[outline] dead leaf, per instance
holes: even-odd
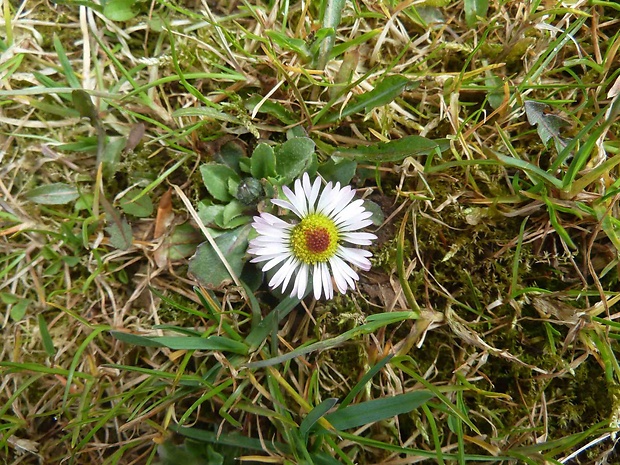
[[[174,215],[171,198],[172,194],[172,190],[170,188],[161,198],[158,206],[154,232],[154,239],[157,239],[164,235],[174,219]]]

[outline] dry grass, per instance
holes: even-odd
[[[232,463],[234,456],[257,462],[308,463],[613,463],[619,412],[618,315],[618,189],[618,5],[606,1],[559,3],[492,2],[478,19],[468,11],[484,2],[343,2],[260,2],[12,2],[5,0],[0,48],[0,293],[2,328],[0,335],[0,459],[5,463]],[[357,192],[382,209],[372,271],[363,274],[357,291],[329,302],[295,301],[270,294],[257,269],[247,265],[236,284],[232,279],[208,291],[189,274],[187,259],[204,238],[189,213],[226,204],[202,184],[201,164],[248,158],[261,140],[279,146],[292,135],[308,135],[317,145],[315,165],[324,176],[345,176],[334,167],[352,166]],[[196,350],[166,340],[157,347],[139,336],[183,336],[193,344],[223,340],[236,342],[241,353],[219,347]],[[334,432],[327,421],[342,425],[330,399],[367,407],[356,425]],[[376,144],[396,140],[411,141],[402,155]],[[442,149],[424,150],[412,134],[441,142]],[[121,21],[122,5],[131,5],[136,16]],[[266,204],[261,197],[243,212],[250,215]],[[372,418],[371,405],[396,413]],[[221,224],[205,233],[241,230]],[[382,98],[368,101],[374,88],[386,91]],[[50,194],[32,189],[63,184]],[[336,29],[332,49],[327,27]],[[404,413],[398,399],[412,403]],[[242,262],[227,254],[233,268]],[[547,106],[526,107],[533,99]]]

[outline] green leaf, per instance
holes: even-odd
[[[38,313],[38,319],[39,329],[44,347],[47,354],[52,358],[55,354],[55,350],[53,342],[48,329],[47,323],[42,313]]]
[[[79,196],[78,190],[76,188],[63,183],[54,183],[34,188],[25,194],[26,198],[35,203],[46,205],[61,205],[66,204],[77,199]]]
[[[545,113],[545,111],[548,107],[547,105],[536,101],[529,100],[524,103],[526,114],[529,124],[536,126],[538,134],[546,147],[550,139],[554,140],[558,152],[561,152],[567,145],[567,141],[559,135],[562,127],[570,126],[568,122],[556,115]]]
[[[194,254],[198,246],[202,240],[201,234],[189,223],[184,223],[176,227],[175,227],[166,240],[166,246],[168,249],[168,258],[171,260],[177,260],[188,257]]]
[[[137,15],[137,11],[134,7],[137,0],[110,0],[105,3],[103,11],[104,15],[109,19],[113,21],[127,21],[133,18]]]
[[[222,336],[210,336],[205,338],[199,337],[173,336],[149,337],[117,331],[110,331],[111,335],[120,341],[139,346],[150,347],[166,347],[175,350],[187,350],[224,351],[244,355],[248,353],[248,346],[242,342],[232,340]]]
[[[376,203],[365,198],[363,205],[366,210],[372,212],[372,216],[370,218],[375,226],[380,226],[384,223],[385,216],[380,206]]]
[[[285,34],[278,31],[272,30],[267,30],[265,33],[270,39],[282,49],[292,51],[298,54],[304,58],[308,58],[310,52],[309,51],[305,41],[301,39],[293,38],[289,37]]]
[[[202,106],[200,107],[195,107],[185,108],[177,110],[172,113],[172,117],[198,117],[237,124],[241,124],[240,120],[237,118],[211,107]]]
[[[478,17],[485,18],[488,10],[489,4],[488,0],[464,0],[464,6],[467,26],[471,28],[475,26],[478,21]]]
[[[435,396],[432,392],[420,390],[399,395],[372,400],[348,406],[325,416],[335,429],[340,430],[355,428],[379,421],[391,418],[397,415],[408,413],[422,405]]]
[[[269,144],[261,143],[256,146],[251,157],[251,175],[257,179],[261,179],[276,176],[276,160],[273,148]]]
[[[312,158],[315,148],[315,144],[310,138],[304,137],[295,137],[282,144],[276,152],[276,170],[277,174],[290,181],[300,176],[309,166],[312,162]]]
[[[297,122],[294,113],[290,111],[280,103],[269,100],[262,101],[263,97],[259,95],[254,95],[244,102],[245,107],[250,113],[254,113],[256,107],[260,102],[260,107],[257,113],[265,113],[276,118],[281,122],[287,125],[291,125]]]
[[[103,164],[103,176],[107,179],[111,178],[117,171],[121,156],[121,154],[126,144],[126,137],[112,137],[107,141],[98,161]]]
[[[195,255],[190,260],[189,267],[189,271],[199,282],[208,287],[219,287],[225,282],[231,280],[231,277],[212,246],[206,241],[198,247]],[[215,242],[222,253],[227,260],[233,271],[237,276],[241,273],[244,263],[245,254],[248,244],[248,237],[251,227],[246,225],[221,234],[215,238]]]
[[[299,432],[302,437],[306,438],[312,426],[332,408],[333,408],[339,400],[336,398],[328,398],[323,400],[320,404],[311,410],[301,423],[299,427]]]
[[[131,227],[125,218],[118,215],[114,218],[109,216],[108,219],[109,224],[105,229],[110,235],[110,244],[114,247],[120,250],[126,250],[131,247],[133,240],[133,235]]]
[[[376,85],[374,89],[361,95],[356,98],[339,112],[328,113],[321,121],[327,123],[336,121],[353,114],[363,111],[367,113],[372,109],[381,106],[389,104],[403,92],[410,82],[406,77],[399,75],[392,75],[386,77]]]
[[[354,176],[357,168],[357,163],[355,160],[339,159],[336,162],[333,157],[319,167],[318,171],[326,181],[339,182],[343,185],[349,184],[351,180]]]
[[[67,56],[64,48],[62,42],[55,33],[53,36],[53,41],[54,47],[57,53],[59,61],[63,69],[66,80],[70,87],[77,89],[82,87],[80,82],[73,70],[71,62]]]
[[[222,214],[222,221],[224,225],[228,224],[234,219],[242,215],[246,207],[237,200],[233,200],[227,205],[225,207]]]
[[[73,90],[71,95],[74,108],[79,112],[80,116],[84,118],[88,118],[95,127],[99,119],[99,115],[93,103],[89,94],[81,89],[77,89]]]
[[[335,41],[335,32],[341,20],[342,12],[345,6],[345,0],[326,0],[325,2],[321,2],[324,7],[322,14],[322,29],[328,30],[329,29],[333,30],[333,32],[322,39],[316,57],[316,69],[324,69],[330,57]]]
[[[240,182],[240,177],[233,169],[223,164],[218,164],[212,163],[210,164],[203,164],[200,168],[204,184],[212,197],[223,202],[228,202],[233,198],[229,191],[229,180],[232,180],[238,183]]]
[[[132,189],[123,199],[120,204],[120,208],[127,214],[129,214],[139,218],[143,218],[150,217],[154,209],[153,203],[148,195],[139,196],[141,189]],[[134,200],[137,196],[138,200]]]
[[[13,321],[19,321],[23,319],[26,313],[28,306],[33,302],[29,299],[21,299],[11,308],[10,315]]]
[[[399,162],[410,156],[416,156],[427,155],[437,150],[443,152],[449,148],[449,141],[446,139],[440,139],[432,140],[421,136],[413,135],[385,143],[378,143],[366,146],[359,146],[355,148],[345,148],[337,150],[331,155],[361,161],[376,163]]]

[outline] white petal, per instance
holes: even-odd
[[[317,177],[311,187],[311,190],[307,194],[309,209],[309,213],[314,213],[316,210],[315,205],[317,201],[321,187],[321,178]]]
[[[301,218],[302,216],[301,212],[297,209],[297,207],[290,202],[286,200],[280,199],[272,199],[271,201],[273,204],[285,209],[292,211],[294,214]]]
[[[377,239],[377,236],[371,233],[359,232],[351,232],[345,233],[340,235],[340,238],[347,242],[354,244],[361,245],[371,245],[373,240]]]
[[[263,266],[262,271],[265,272],[271,269],[289,257],[290,256],[286,255],[282,254],[283,255],[277,255],[279,256],[273,258],[269,261]]]
[[[332,267],[334,278],[337,279],[336,275],[339,274],[341,278],[345,280],[349,288],[354,289],[355,287],[355,281],[359,280],[358,274],[346,263],[338,256],[335,256],[330,259],[330,263]]]
[[[260,216],[256,217],[254,217],[254,220],[258,222],[263,221],[265,221],[267,224],[274,225],[288,226],[289,224],[285,221],[267,212],[263,212]]]
[[[317,301],[321,298],[322,290],[322,284],[321,275],[320,264],[315,264],[313,267],[313,273],[312,271],[313,279],[313,286],[314,296]]]
[[[292,203],[298,208],[302,215],[302,216],[306,216],[308,212],[306,197],[302,184],[301,180],[297,179],[294,186],[295,190],[295,194],[292,199],[287,192],[287,196]],[[284,187],[283,190],[285,189],[289,191],[291,190]]]
[[[340,257],[365,271],[369,270],[371,266],[370,261],[366,257],[372,256],[371,252],[361,249],[356,249],[339,246],[335,254]]]
[[[333,299],[333,287],[329,270],[326,263],[321,263],[320,265],[322,277],[323,290],[327,300]]]
[[[289,280],[291,275],[294,274],[296,267],[296,260],[294,256],[290,256],[286,262],[282,266],[274,275],[269,282],[269,287],[273,289],[278,287],[286,280],[287,285]],[[286,288],[285,284],[282,288],[283,292]]]
[[[337,262],[332,259],[339,257],[333,257],[330,259],[330,263],[333,276],[337,287],[341,294],[345,294],[348,287],[348,284],[344,274],[341,271]]]
[[[295,282],[294,291],[296,287],[297,295],[297,299],[302,299],[306,291],[308,280],[309,265],[306,264],[302,264],[298,272]],[[292,292],[291,296],[294,294]]]
[[[338,227],[339,232],[343,232],[356,231],[360,229],[362,229],[373,224],[372,220],[367,219],[365,220],[351,222],[348,224],[343,224],[339,226]]]
[[[325,187],[322,192],[317,205],[316,212],[323,213],[323,209],[327,206],[333,187],[332,182],[329,182]]]
[[[284,292],[288,286],[290,280],[297,275],[299,266],[301,265],[301,262],[297,259],[295,257],[293,267],[294,265],[293,271],[287,274],[282,285],[282,292]]]

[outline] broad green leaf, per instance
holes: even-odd
[[[220,434],[216,431],[201,430],[197,428],[181,427],[171,422],[169,429],[183,436],[194,439],[198,441],[209,443],[213,443],[224,446],[230,446],[253,450],[262,451],[266,450],[280,453],[290,453],[290,446],[287,444],[270,440],[270,441],[249,437],[247,435],[233,432],[229,432],[226,434]]]
[[[103,11],[104,15],[109,19],[113,21],[127,21],[133,18],[137,15],[137,11],[134,7],[137,0],[110,0],[105,3]]]
[[[99,119],[99,115],[93,103],[89,94],[81,89],[77,89],[72,91],[72,99],[74,108],[77,110],[82,118],[88,118],[93,126],[97,124]]]
[[[399,395],[372,400],[348,406],[325,416],[326,420],[328,420],[336,430],[343,430],[355,428],[379,421],[391,418],[398,415],[408,413],[422,405],[435,396],[429,391],[421,390]]]
[[[310,138],[304,137],[295,137],[282,144],[276,152],[276,170],[277,174],[290,181],[300,176],[311,164],[315,148],[315,144]]]
[[[190,259],[189,270],[199,282],[208,287],[219,287],[225,282],[232,279],[226,268],[209,242],[205,242],[198,247],[195,255]],[[241,273],[245,260],[244,260],[248,242],[248,237],[251,227],[246,225],[224,233],[215,238],[215,242],[222,253],[237,276]]]
[[[329,398],[324,400],[317,406],[311,410],[301,423],[299,429],[300,435],[305,438],[311,429],[318,420],[326,414],[329,410],[335,406],[338,401],[338,398]]]
[[[219,336],[210,336],[205,338],[199,337],[173,336],[149,337],[117,331],[111,331],[112,336],[121,341],[139,346],[152,347],[167,347],[173,350],[202,350],[209,351],[213,350],[229,352],[244,355],[248,353],[248,348],[243,342],[235,341],[225,337]]]
[[[309,56],[309,51],[305,41],[301,39],[292,38],[281,32],[273,30],[269,30],[264,33],[271,39],[271,40],[281,48],[286,50],[293,51],[301,56],[301,57],[306,58]]]
[[[120,250],[126,250],[131,247],[133,240],[133,235],[131,227],[125,218],[117,214],[114,217],[108,216],[109,225],[105,229],[110,235],[109,241],[112,246]]]
[[[97,161],[103,163],[103,176],[107,179],[112,177],[116,173],[121,158],[121,154],[126,144],[126,137],[111,137],[106,143],[99,160]]]
[[[544,113],[548,106],[537,101],[527,100],[524,105],[528,121],[532,126],[536,126],[538,134],[546,147],[550,139],[554,139],[553,140],[559,153],[567,146],[567,141],[561,137],[560,132],[562,127],[569,126],[569,123],[563,119],[553,114]]]
[[[228,181],[232,180],[238,183],[240,179],[239,175],[231,168],[223,164],[218,164],[213,163],[209,164],[203,164],[200,168],[204,184],[212,197],[223,202],[227,202],[233,199],[229,191],[229,185]]]
[[[218,151],[213,155],[213,162],[225,164],[239,174],[240,172],[239,167],[241,160],[247,159],[245,148],[238,142],[234,140],[231,140],[222,145]]]
[[[63,183],[54,183],[34,188],[25,194],[26,198],[33,202],[44,205],[61,205],[66,204],[77,199],[79,196],[78,190],[76,188]]]
[[[475,26],[478,21],[478,17],[485,18],[488,10],[489,4],[488,0],[464,0],[465,15],[467,24],[470,28]]]
[[[339,112],[329,113],[320,121],[326,123],[333,122],[353,114],[364,111],[366,114],[372,109],[381,106],[389,104],[403,92],[410,82],[406,77],[399,75],[392,75],[385,78],[375,86],[373,90],[365,93],[355,98],[352,102],[348,104]]]
[[[445,139],[430,140],[421,136],[413,135],[385,143],[378,143],[366,146],[359,146],[355,148],[344,148],[334,151],[332,155],[355,160],[376,163],[399,162],[410,156],[416,156],[427,155],[437,150],[443,152],[449,148],[449,141]]]
[[[273,148],[269,144],[261,143],[256,146],[251,157],[251,173],[254,178],[261,179],[276,176],[276,160]]]
[[[297,122],[294,113],[290,111],[281,104],[270,99],[263,101],[263,97],[259,95],[254,95],[245,102],[245,108],[252,114],[257,106],[260,102],[260,107],[257,113],[265,113],[276,118],[281,122],[287,125],[291,125]]]
[[[165,243],[168,250],[168,258],[171,260],[177,260],[188,257],[194,254],[198,246],[202,240],[201,234],[189,223],[184,223],[174,228]]]
[[[380,226],[384,223],[385,216],[380,206],[376,203],[365,198],[363,205],[366,210],[372,212],[372,216],[370,218],[375,226]]]
[[[339,182],[343,185],[349,184],[351,180],[354,176],[357,168],[357,163],[355,160],[339,159],[336,161],[331,157],[327,162],[323,163],[317,170],[326,181]]]
[[[237,200],[232,200],[229,204],[225,206],[222,216],[222,221],[224,225],[230,223],[233,219],[242,215],[246,207]]]
[[[18,321],[23,320],[29,305],[33,302],[29,299],[21,299],[11,308],[10,315],[13,321]]]
[[[139,218],[143,218],[150,217],[153,212],[154,208],[153,204],[149,196],[145,195],[138,197],[141,192],[141,189],[133,189],[123,198],[120,204],[120,208],[127,214],[129,214]],[[137,201],[133,199],[137,197]]]
[[[199,117],[232,123],[241,124],[240,120],[233,116],[227,114],[212,107],[203,106],[201,107],[196,107],[184,108],[177,110],[172,113],[172,117]]]
[[[217,204],[213,204],[210,200],[206,200],[199,203],[197,212],[200,219],[205,226],[212,227],[223,223],[222,215],[225,205]]]

